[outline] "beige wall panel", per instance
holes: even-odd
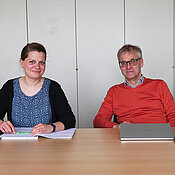
[[[146,77],[155,78],[159,78],[165,80],[169,87],[172,93],[173,91],[173,68],[172,70],[173,62],[173,0],[126,0],[126,43],[130,43],[138,45],[142,48],[143,52],[144,64],[143,72]]]
[[[30,0],[28,1],[29,33],[29,42],[39,42],[43,44],[46,48],[48,53],[47,60],[47,67],[46,71],[45,76],[55,80],[60,83],[67,97],[75,115],[76,115],[76,75],[75,71],[76,67],[75,60],[75,49],[74,16],[74,1],[72,0]]]
[[[77,0],[77,18],[78,40],[78,52],[79,74],[79,93],[80,127],[91,127],[93,126],[92,122],[110,86],[121,82],[123,78],[120,73],[117,60],[116,59],[116,52],[123,44],[123,0]]]
[[[23,74],[19,64],[21,50],[26,43],[26,30],[25,5],[25,0],[0,0],[0,40],[1,38],[0,47],[1,56],[0,58],[1,62],[0,67],[0,76],[1,74],[0,83],[0,88],[8,79],[17,77]]]

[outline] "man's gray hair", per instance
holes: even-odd
[[[119,60],[122,53],[129,52],[129,53],[133,51],[135,51],[137,54],[138,58],[142,58],[142,53],[141,49],[137,46],[129,44],[124,45],[122,48],[120,48],[117,54],[118,60]]]

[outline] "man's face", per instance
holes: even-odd
[[[133,61],[131,60],[136,61],[135,65],[131,65],[128,63],[124,66],[120,66],[121,71],[123,75],[127,81],[128,83],[134,81],[138,81],[141,75],[141,69],[143,66],[143,60],[142,58],[138,60],[135,59],[138,59],[138,57],[135,51],[130,51],[132,52],[125,52],[120,55],[120,62],[121,62],[125,61],[123,62]],[[133,60],[134,58],[135,60]]]

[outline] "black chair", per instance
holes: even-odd
[[[119,123],[117,120],[117,115],[113,114],[113,122],[117,123],[118,125]]]

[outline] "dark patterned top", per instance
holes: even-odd
[[[49,98],[49,94],[50,80],[46,78],[45,79],[43,83],[42,87],[38,93],[33,96],[26,96],[22,91],[20,87],[19,80],[19,78],[15,78],[13,82],[14,91],[14,95],[12,103],[12,114],[11,112],[12,118],[12,122],[15,127],[32,127],[40,123],[47,124],[52,123],[52,112],[50,103]]]

